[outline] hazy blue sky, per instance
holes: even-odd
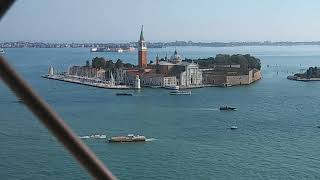
[[[134,41],[138,39],[141,24],[145,25],[145,39],[151,41],[187,40],[200,41],[261,41],[265,40],[278,41],[305,41],[320,40],[320,0],[314,0],[156,0],[53,0],[19,0],[14,5],[0,23],[0,41],[21,40],[62,41]]]

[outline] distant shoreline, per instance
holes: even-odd
[[[176,41],[172,42],[147,42],[148,48],[154,48],[177,47],[190,47],[194,46],[201,47],[230,47],[251,46],[295,46],[320,45],[320,41],[300,42],[279,41],[277,42],[268,41],[258,42],[204,42],[182,41]],[[46,42],[26,41],[18,41],[14,42],[0,42],[0,48],[90,48],[99,47],[103,48],[132,47],[137,47],[137,42],[117,43],[94,43],[96,42],[88,43],[69,43],[65,42],[57,43]]]

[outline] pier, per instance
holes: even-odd
[[[49,79],[61,81],[78,84],[100,88],[111,89],[135,89],[134,87],[125,85],[116,85],[113,83],[107,81],[103,81],[91,78],[81,77],[76,76],[60,75],[53,75],[48,74],[40,76],[47,79]]]

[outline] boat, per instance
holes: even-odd
[[[126,136],[116,136],[112,137],[107,141],[110,143],[117,142],[121,143],[122,142],[144,142],[146,141],[146,137],[144,136],[129,134]]]
[[[90,52],[104,52],[105,50],[105,48],[93,47],[94,48],[90,48]]]
[[[222,84],[226,87],[232,87],[232,84],[228,83],[227,83]]]
[[[116,93],[117,96],[133,96],[133,94],[131,93],[127,93],[123,92],[125,93]]]
[[[178,91],[174,91],[170,92],[170,95],[191,95],[191,91],[182,91],[176,90]]]
[[[0,54],[5,54],[5,53],[4,49],[0,48]]]
[[[227,111],[232,110],[233,111],[237,109],[238,108],[227,106],[222,106],[221,105],[220,110],[224,110]]]
[[[175,90],[179,90],[179,86],[166,86],[163,88],[168,89]]]
[[[218,87],[232,87],[232,84],[228,83],[221,83],[223,84],[219,84]]]
[[[235,126],[231,126],[230,128],[231,130],[235,130],[239,127]]]

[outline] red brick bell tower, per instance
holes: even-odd
[[[146,68],[147,66],[147,61],[148,63],[147,56],[147,49],[143,34],[143,24],[142,26],[140,36],[140,38],[138,42],[138,64],[140,69]]]

